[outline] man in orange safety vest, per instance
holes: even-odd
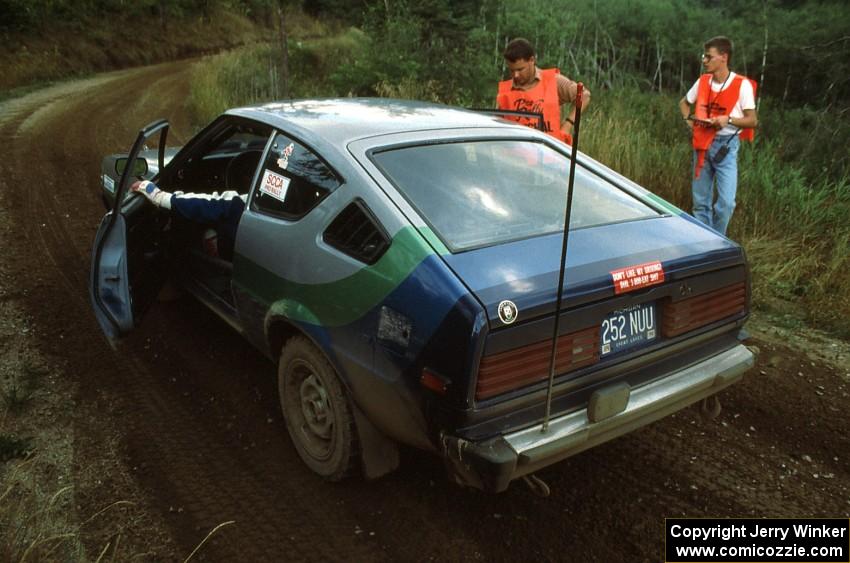
[[[737,156],[740,139],[752,141],[757,121],[755,101],[756,82],[730,71],[729,66],[732,55],[732,41],[725,37],[719,36],[711,39],[704,44],[703,64],[706,71],[678,103],[683,118],[692,131],[693,161],[692,193],[693,197],[693,214],[698,220],[725,235],[734,209],[737,187]],[[717,195],[715,203],[715,182]]]
[[[575,101],[577,93],[577,83],[562,75],[557,68],[545,69],[537,69],[535,50],[527,40],[518,37],[509,43],[503,53],[511,78],[500,82],[496,100],[498,109],[539,113],[543,115],[545,131],[554,137],[572,145],[572,128],[575,117]],[[536,129],[538,123],[538,119],[513,116],[505,116]],[[586,109],[590,100],[590,90],[583,88],[582,110]],[[561,108],[562,104],[573,104],[565,120],[561,116]]]

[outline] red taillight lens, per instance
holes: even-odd
[[[420,378],[420,382],[422,386],[436,392],[441,395],[445,395],[448,389],[448,385],[449,383],[447,379],[431,371],[427,368],[424,368]]]
[[[476,393],[476,399],[486,399],[504,392],[544,380],[548,377],[552,340],[547,340],[505,352],[482,358],[478,374]],[[555,373],[560,374],[593,364],[599,360],[599,326],[560,336],[556,357]]]
[[[724,318],[743,312],[746,306],[746,286],[743,281],[708,293],[675,302],[667,303],[663,306],[662,333],[664,337],[673,337]]]

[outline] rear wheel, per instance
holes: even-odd
[[[289,340],[283,348],[278,369],[278,384],[280,400],[289,433],[300,457],[314,472],[331,481],[338,481],[348,476],[356,466],[359,455],[355,423],[346,392],[333,368],[321,352],[304,337],[298,336]]]

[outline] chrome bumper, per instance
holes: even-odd
[[[456,439],[445,451],[459,482],[498,492],[506,489],[510,481],[535,471],[655,421],[716,393],[741,379],[744,373],[754,365],[754,354],[741,343],[728,350],[642,386],[631,389],[625,409],[608,418],[591,423],[587,407],[551,420],[547,431],[543,432],[542,423],[484,443],[474,443]]]

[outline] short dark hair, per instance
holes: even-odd
[[[523,38],[515,38],[514,40],[510,41],[506,47],[503,55],[505,59],[512,63],[522,59],[528,60],[535,56],[535,50],[529,41]]]
[[[719,54],[727,54],[727,63],[731,64],[733,51],[733,43],[728,37],[722,36],[717,36],[710,39],[704,43],[704,49],[707,50],[712,47],[716,49]]]

